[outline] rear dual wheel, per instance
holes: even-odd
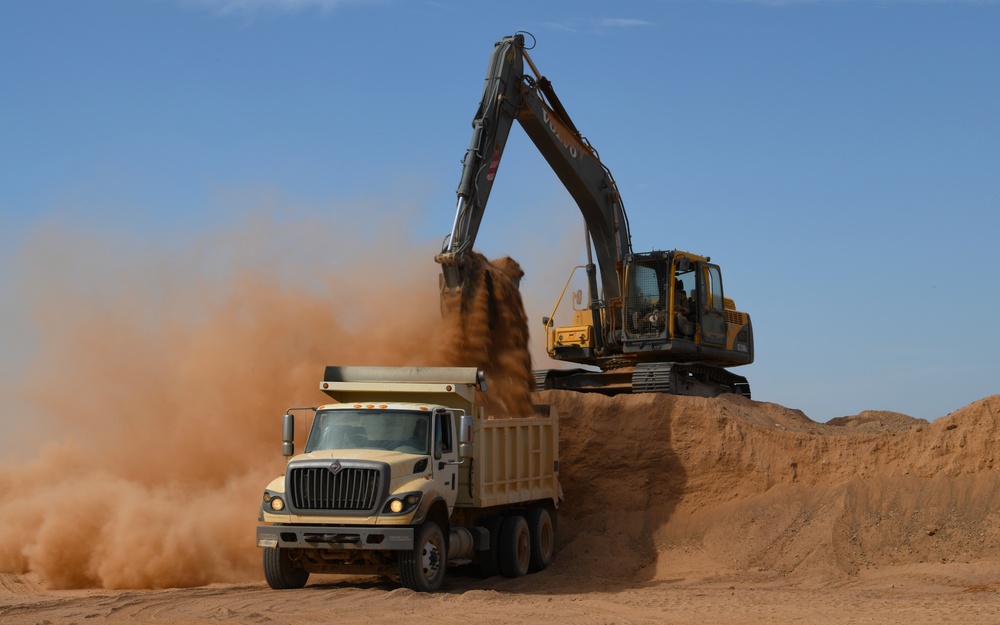
[[[531,542],[529,572],[538,572],[548,567],[554,559],[555,545],[555,529],[553,519],[547,508],[531,508],[525,515]]]
[[[531,572],[541,571],[548,567],[554,559],[555,545],[555,530],[554,519],[545,507],[530,508],[524,515],[512,515],[504,518],[499,524],[499,534],[496,544],[496,563],[500,573],[507,577],[519,577]]]
[[[513,578],[528,574],[531,558],[531,539],[526,518],[520,515],[512,515],[504,518],[500,528],[498,547],[498,563],[500,572],[506,577]]]

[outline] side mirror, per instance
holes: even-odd
[[[287,413],[283,416],[282,425],[282,455],[289,459],[294,453],[294,418],[292,414]]]
[[[460,459],[472,458],[474,454],[474,438],[473,434],[474,422],[473,416],[469,414],[462,414],[459,419],[458,446],[458,455]]]

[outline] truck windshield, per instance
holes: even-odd
[[[424,411],[366,410],[322,410],[317,412],[305,449],[306,453],[323,450],[362,449],[380,449],[426,455],[429,448],[429,426],[431,414]]]

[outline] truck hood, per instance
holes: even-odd
[[[425,455],[404,453],[393,451],[369,449],[353,449],[349,450],[325,450],[313,452],[296,456],[289,462],[289,466],[293,466],[297,461],[334,460],[359,460],[380,462],[389,465],[391,472],[391,481],[396,482],[402,479],[408,479],[429,475],[431,465],[429,456]]]

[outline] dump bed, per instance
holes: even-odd
[[[465,508],[485,508],[548,500],[558,505],[560,490],[558,479],[558,417],[553,406],[534,405],[534,416],[519,418],[485,417],[476,402],[478,393],[488,393],[484,374],[474,367],[331,367],[326,368],[321,390],[340,402],[351,403],[358,402],[378,404],[392,402],[409,402],[426,403],[430,409],[438,406],[473,417],[472,458],[466,458],[457,466],[458,488],[455,506]]]
[[[456,507],[484,508],[532,501],[547,500],[557,503],[560,495],[558,476],[558,418],[555,408],[548,406],[535,406],[536,417],[502,419],[476,417],[474,428],[474,458],[460,471],[459,490]]]

